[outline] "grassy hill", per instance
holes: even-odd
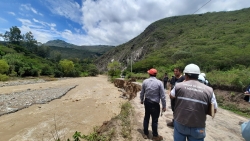
[[[65,42],[65,41],[57,39],[58,40],[53,40],[49,41],[43,45],[50,47],[52,54],[55,53],[60,53],[63,58],[69,58],[71,57],[83,59],[85,58],[89,58],[98,57],[102,55],[106,52],[112,48],[113,48],[113,46],[99,45],[88,46],[84,45],[83,46],[79,46]]]
[[[141,34],[129,41],[112,49],[99,58],[96,62],[100,70],[105,70],[108,63],[113,59],[120,62],[123,67],[130,67],[131,57],[133,64],[133,73],[145,73],[147,69],[154,67],[159,69],[162,76],[164,72],[172,72],[172,69],[177,66],[183,68],[190,63],[194,63],[200,66],[202,71],[207,73],[212,83],[213,84],[231,86],[235,86],[239,88],[250,84],[249,74],[250,56],[249,58],[250,46],[250,8],[228,12],[217,12],[193,15],[176,16],[162,19],[153,23],[146,28]],[[245,77],[247,79],[241,79]]]
[[[68,58],[66,59],[75,58],[83,59],[90,58],[96,58],[101,55],[100,54],[93,52],[92,52],[88,50],[84,50],[73,48],[61,47],[53,46],[49,46],[50,50],[50,56],[55,56],[56,54],[60,54],[61,58]]]

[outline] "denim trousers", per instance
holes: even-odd
[[[186,141],[186,138],[189,141],[204,141],[204,139],[206,135],[205,128],[195,128],[189,127],[182,125],[175,120],[174,123],[174,141]]]
[[[158,130],[157,132],[158,124],[158,120],[160,113],[160,107],[159,103],[149,102],[151,101],[145,100],[144,102],[145,110],[145,114],[143,124],[144,130],[144,134],[147,135],[149,134],[148,127],[149,125],[150,115],[152,119],[152,128],[153,136],[157,137],[158,135]]]

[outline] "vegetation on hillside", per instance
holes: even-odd
[[[107,63],[112,59],[121,63],[123,67],[127,67],[127,75],[130,71],[130,62],[126,61],[132,56],[133,62],[133,73],[145,73],[149,68],[158,68],[160,77],[166,72],[172,75],[173,69],[175,67],[183,68],[190,63],[194,63],[200,66],[201,70],[206,73],[211,83],[218,86],[231,87],[236,90],[240,91],[250,84],[249,71],[250,63],[249,51],[250,53],[250,17],[249,19],[250,8],[228,12],[217,12],[193,15],[176,16],[163,19],[155,22],[150,25],[138,36],[128,42],[116,47],[101,57],[97,62],[97,64],[102,64]]]
[[[91,59],[87,58],[87,59],[74,58],[74,55],[67,59],[63,59],[60,54],[54,54],[54,56],[50,56],[50,48],[43,45],[39,46],[37,42],[34,38],[31,32],[21,35],[21,30],[15,26],[10,28],[10,31],[6,31],[5,34],[1,35],[5,40],[0,46],[0,80],[3,81],[8,80],[9,77],[14,77],[37,76],[44,75],[49,76],[62,77],[67,76],[67,77],[90,76],[94,76],[98,74],[98,71],[96,67],[93,63]]]
[[[71,58],[73,55],[73,58],[79,58],[81,59],[90,58],[94,59],[100,56],[112,48],[113,48],[113,46],[99,45],[88,46],[84,45],[83,46],[79,46],[65,42],[65,41],[57,39],[58,40],[52,40],[42,45],[48,46],[50,49],[50,55],[52,56],[55,54],[60,54],[62,58]]]

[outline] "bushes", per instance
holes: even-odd
[[[4,74],[4,73],[8,72],[9,68],[9,66],[5,60],[0,60],[0,74]]]
[[[5,74],[0,74],[0,81],[7,81],[9,78],[10,77]]]
[[[239,69],[237,68],[233,68],[233,69],[226,71],[220,71],[214,70],[216,71],[209,72],[206,74],[208,79],[212,85],[221,86],[223,86],[230,87],[243,92],[245,89],[250,83],[250,68],[243,68]]]

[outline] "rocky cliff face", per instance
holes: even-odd
[[[144,58],[145,56],[156,48],[158,47],[158,41],[157,39],[153,39],[153,37],[150,37],[148,33],[150,29],[146,29],[142,34],[135,38],[129,41],[128,43],[120,45],[114,48],[100,57],[96,62],[96,64],[99,70],[101,71],[105,71],[107,70],[107,66],[111,61],[111,60],[120,62],[122,64],[122,68],[124,69],[128,67],[130,64],[138,61]]]

